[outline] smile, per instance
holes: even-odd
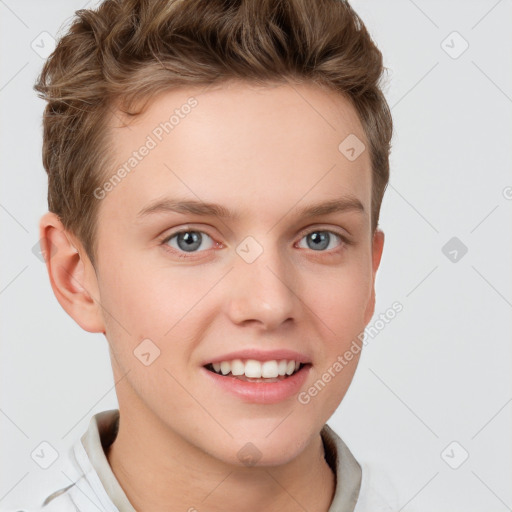
[[[249,359],[245,360],[239,359],[235,359],[230,361],[223,361],[209,364],[205,366],[207,369],[220,375],[236,377],[240,380],[252,382],[276,382],[284,379],[294,374],[301,369],[304,365],[298,361],[282,359],[283,360],[270,360],[262,362],[255,359]]]
[[[283,401],[299,393],[307,378],[312,367],[311,363],[302,363],[292,360],[274,360],[262,362],[250,359],[246,360],[235,359],[231,361],[225,361],[207,364],[202,367],[204,375],[214,387],[235,396],[245,402],[264,404],[275,404]]]

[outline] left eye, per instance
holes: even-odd
[[[335,237],[343,242],[343,238],[339,235],[331,231],[323,230],[315,230],[305,235],[301,240],[307,239],[307,248],[317,251],[319,250],[322,251],[329,247],[330,243],[333,239]]]
[[[213,241],[210,236],[203,232],[188,230],[176,233],[165,239],[164,243],[179,251],[190,252],[199,252],[195,250],[200,247],[204,240],[208,239],[212,242],[210,246],[205,248],[207,249],[213,247]],[[173,242],[175,238],[176,246]]]

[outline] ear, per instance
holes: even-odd
[[[63,309],[85,330],[89,332],[105,332],[105,328],[101,309],[98,284],[95,271],[83,247],[77,239],[65,229],[57,215],[52,212],[48,212],[41,217],[39,226],[40,242],[41,249],[44,256],[51,286],[56,297]]]
[[[377,271],[379,267],[383,251],[384,241],[384,232],[377,228],[374,234],[372,244],[372,286],[370,300],[369,300],[365,314],[365,327],[369,323],[374,313],[375,307],[375,280]]]

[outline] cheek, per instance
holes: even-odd
[[[102,274],[100,289],[101,300],[110,341],[115,345],[122,345],[124,351],[128,345],[133,349],[145,338],[151,339],[162,349],[170,346],[169,340],[185,338],[195,330],[189,326],[192,319],[199,325],[198,312],[207,315],[203,310],[206,302],[202,300],[215,281],[211,276],[199,275],[198,267],[165,267],[159,264],[153,266],[137,264],[126,257],[122,263],[108,267]]]
[[[317,317],[321,319],[319,325],[323,335],[323,353],[316,370],[316,377],[321,383],[317,389],[326,389],[313,407],[319,407],[319,414],[326,412],[330,415],[334,413],[349,387],[356,371],[362,348],[362,339],[360,334],[364,332],[365,324],[365,313],[367,305],[371,297],[371,276],[361,269],[355,269],[345,274],[340,273],[336,279],[330,280],[328,288],[322,294],[318,288],[310,299]]]
[[[331,273],[320,280],[316,279],[314,284],[310,283],[306,286],[308,302],[315,312],[336,335],[345,337],[346,333],[351,333],[355,329],[364,328],[364,319],[366,308],[371,297],[372,278],[369,265],[362,257],[357,264],[347,266],[339,271]]]

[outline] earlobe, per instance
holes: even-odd
[[[89,332],[105,332],[99,297],[99,291],[95,273],[85,251],[77,239],[65,229],[57,215],[52,212],[48,212],[41,218],[39,226],[41,248],[44,255],[51,286],[56,297],[63,309],[85,330]]]
[[[377,228],[375,231],[373,238],[372,249],[373,274],[374,281],[375,280],[375,276],[380,264],[381,259],[383,251],[385,236],[383,231]]]
[[[372,246],[372,286],[370,300],[369,300],[365,314],[365,327],[369,323],[374,313],[376,300],[375,287],[375,282],[376,274],[380,264],[383,251],[384,241],[385,236],[383,231],[376,229],[373,237]]]

